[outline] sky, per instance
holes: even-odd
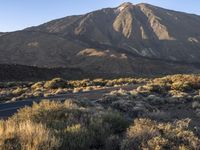
[[[110,7],[115,7],[119,6],[122,2],[127,2],[127,0],[4,0],[0,0],[0,32],[5,32],[19,30],[23,29],[27,27],[34,26],[44,23],[51,20],[60,18],[71,15],[77,15],[87,13],[98,9]],[[174,10],[186,12],[200,15],[200,0],[128,0],[130,2],[134,4],[141,3],[147,3],[158,6]]]

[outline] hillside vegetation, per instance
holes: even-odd
[[[32,83],[27,86],[34,90],[39,89],[55,90],[69,88],[73,89],[79,87],[83,88],[93,86],[99,86],[103,88],[118,85],[123,86],[132,84],[139,85],[135,88],[130,90],[114,90],[94,100],[86,99],[66,99],[65,101],[51,100],[43,100],[39,103],[34,103],[32,107],[26,107],[21,109],[13,116],[5,120],[0,120],[0,148],[3,150],[17,150],[36,149],[41,150],[45,149],[50,150],[61,149],[78,150],[82,149],[89,150],[141,150],[166,150],[170,149],[175,150],[195,150],[200,149],[200,96],[200,76],[196,75],[174,75],[159,78],[149,79],[136,79],[132,78],[111,80],[95,79],[97,80],[66,81],[58,78],[48,81],[44,81],[36,83]],[[17,89],[14,93],[21,93]],[[7,85],[5,86],[13,87],[14,85]]]
[[[53,96],[61,94],[66,94],[79,92],[84,91],[88,91],[102,89],[113,87],[128,85],[132,85],[142,83],[147,81],[147,79],[139,78],[123,78],[110,80],[106,79],[100,79],[102,78],[91,80],[87,79],[81,80],[65,80],[61,78],[54,78],[52,79],[47,81],[33,82],[0,82],[0,103],[3,102],[8,101],[16,101],[29,98],[39,98]]]

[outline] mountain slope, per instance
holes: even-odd
[[[9,33],[0,37],[0,63],[25,65],[43,67],[60,67],[79,68],[88,72],[98,74],[102,73],[109,74],[109,73],[125,75],[144,74],[192,72],[200,72],[197,67],[200,62],[200,16],[169,10],[146,4],[133,5],[130,3],[125,3],[116,8],[108,8],[92,12],[84,15],[76,16],[71,16],[55,20],[38,26],[25,29],[25,30]]]

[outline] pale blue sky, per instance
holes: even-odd
[[[110,7],[115,7],[119,5],[124,2],[128,2],[125,0],[0,0],[0,32],[11,31],[22,29],[31,26],[38,25],[45,22],[55,19],[71,15],[83,14],[91,11],[103,8]],[[200,0],[127,0],[133,4],[142,3],[147,3],[158,6],[174,10],[192,13],[200,15]]]

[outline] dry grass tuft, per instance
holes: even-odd
[[[27,121],[18,123],[11,121],[5,121],[0,124],[0,146],[2,150],[34,150],[42,150],[44,149],[53,150],[59,147],[59,139],[55,137],[53,133],[43,125],[41,124],[37,124],[30,121]]]

